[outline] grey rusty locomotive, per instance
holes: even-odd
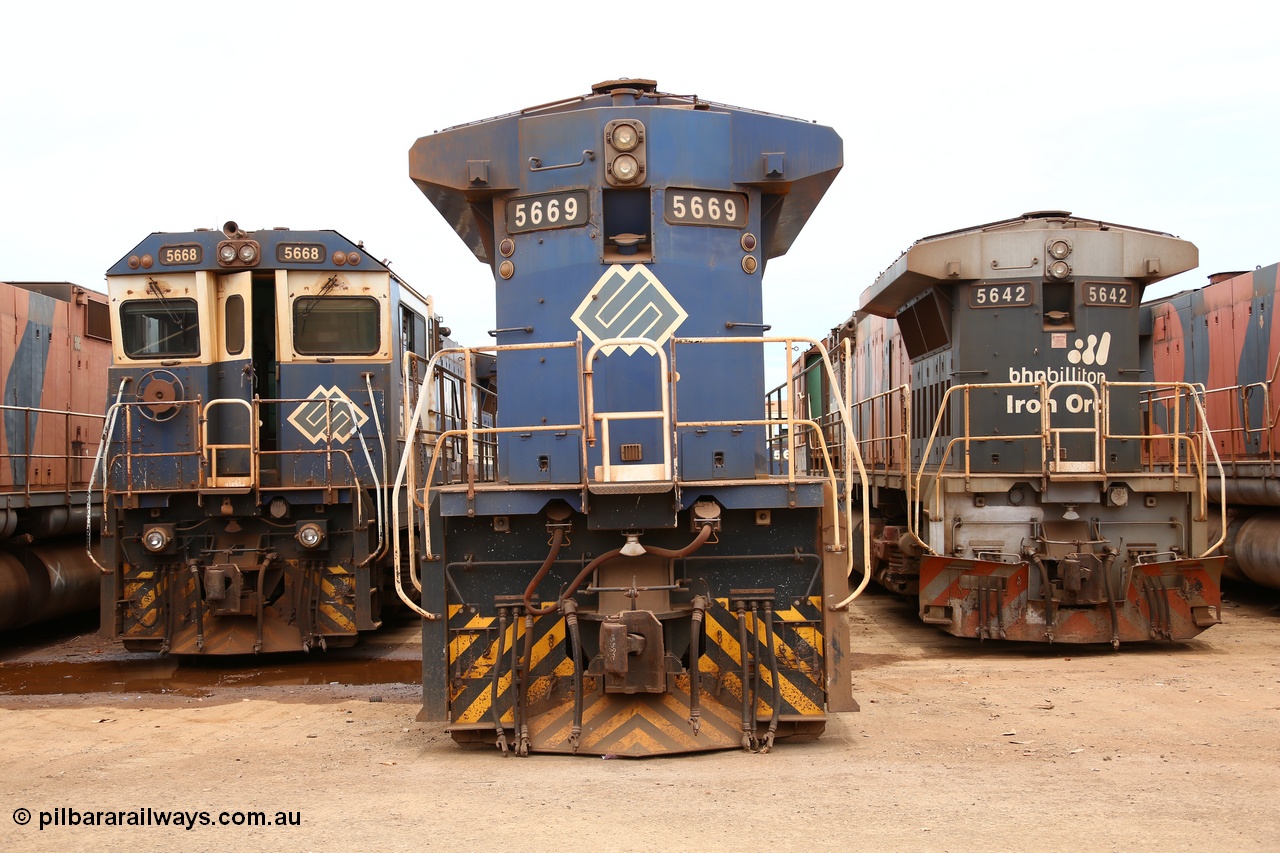
[[[1045,211],[918,240],[862,294],[861,309],[832,335],[832,347],[843,347],[847,394],[872,485],[871,562],[882,585],[918,598],[920,618],[957,636],[1032,641],[1087,643],[1189,638],[1220,620],[1220,540],[1209,535],[1208,484],[1223,475],[1203,424],[1203,397],[1193,385],[1154,378],[1139,362],[1139,320],[1145,286],[1196,266],[1196,246],[1171,235]],[[796,387],[820,411],[826,386],[802,358],[794,370]]]
[[[798,412],[765,405],[766,354],[786,368],[793,338],[766,336],[761,279],[768,260],[786,252],[842,166],[842,142],[830,127],[660,92],[652,80],[620,80],[594,85],[590,93],[420,138],[409,153],[411,178],[495,277],[496,315],[493,344],[456,351],[465,420],[441,434],[426,469],[404,464],[396,485],[410,494],[415,517],[410,555],[432,617],[423,624],[425,716],[446,720],[457,742],[498,744],[505,751],[645,755],[738,747],[768,750],[776,739],[817,737],[829,712],[853,706],[845,622],[836,607],[846,604],[850,554],[842,483],[829,461],[820,472],[770,471],[770,442],[797,433]]]
[[[430,300],[420,296],[362,247],[333,231],[243,230],[231,221],[220,230],[151,234],[108,271],[113,351],[105,436],[93,473],[108,508],[101,541],[103,634],[122,637],[126,649],[202,655],[305,650],[352,644],[361,631],[377,628],[393,572],[388,481],[402,451],[405,355],[428,358],[443,335]]]

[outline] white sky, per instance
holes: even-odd
[[[1254,268],[1280,259],[1280,13],[1268,3],[999,2],[874,4],[722,2],[570,3],[162,3],[62,4],[10,3],[0,25],[0,280],[67,280],[102,289],[104,272],[150,232],[215,227],[232,218],[245,228],[333,228],[356,240],[427,294],[463,343],[484,343],[493,315],[491,278],[407,177],[407,153],[416,138],[441,128],[587,92],[595,82],[625,76],[654,78],[662,90],[812,120],[834,127],[845,141],[845,168],[788,255],[770,263],[765,280],[765,317],[780,332],[818,337],[850,315],[863,289],[915,239],[1044,208],[1174,233],[1200,246],[1201,268],[1148,291],[1159,294],[1202,285],[1209,272]]]

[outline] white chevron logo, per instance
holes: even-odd
[[[315,388],[308,398],[311,402],[301,403],[287,419],[313,444],[320,442],[331,435],[334,441],[344,444],[369,419],[336,385],[327,389],[322,385]]]
[[[588,293],[572,316],[574,323],[596,344],[611,338],[633,337],[646,338],[660,345],[668,340],[689,315],[644,264],[636,264],[630,270],[616,264],[609,267]],[[629,356],[639,348],[633,345],[620,347]],[[607,346],[600,350],[606,356],[619,347]]]

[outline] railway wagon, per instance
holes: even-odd
[[[243,230],[230,221],[220,230],[151,234],[107,271],[114,363],[110,370],[106,436],[93,471],[107,503],[102,542],[102,632],[120,638],[128,650],[203,656],[305,650],[352,644],[360,633],[378,628],[387,597],[408,596],[394,577],[387,483],[403,451],[404,368],[435,353],[444,331],[431,304],[358,244],[331,230]]]
[[[88,502],[86,493],[90,467],[102,432],[106,374],[110,361],[110,330],[106,296],[68,282],[0,282],[0,477],[0,631],[95,607],[100,575],[76,543],[88,527],[87,513],[100,514],[100,498]]]
[[[871,485],[871,562],[882,585],[918,600],[920,619],[957,636],[1071,643],[1125,642],[1191,638],[1220,619],[1221,542],[1211,532],[1208,484],[1222,477],[1214,447],[1199,419],[1203,400],[1194,385],[1153,379],[1140,363],[1138,331],[1144,287],[1197,265],[1196,246],[1167,234],[1046,211],[920,239],[863,293],[859,312],[832,333],[831,346],[843,352],[845,389]],[[823,415],[824,378],[802,358],[795,367],[796,394],[806,396],[815,416]],[[828,444],[845,440],[828,430]]]
[[[1184,382],[1206,387],[1205,406],[1206,425],[1224,465],[1224,481],[1209,480],[1210,499],[1228,507],[1224,570],[1229,577],[1280,589],[1280,479],[1277,468],[1277,451],[1280,446],[1278,375],[1280,371],[1280,324],[1275,324],[1278,264],[1249,271],[1211,275],[1207,286],[1150,301],[1143,305],[1143,363],[1160,382]]]
[[[827,126],[660,92],[652,80],[602,82],[586,94],[419,138],[410,153],[411,178],[495,278],[496,318],[492,345],[460,349],[470,409],[461,428],[443,433],[425,472],[403,465],[396,487],[410,491],[421,531],[411,554],[432,613],[424,623],[424,714],[447,721],[454,740],[515,751],[647,755],[730,748],[767,751],[777,739],[818,737],[828,713],[853,707],[845,618],[851,551],[839,504],[848,494],[829,463],[818,473],[769,471],[767,442],[779,423],[795,425],[797,412],[765,408],[765,358],[786,374],[793,338],[766,335],[761,280],[769,259],[785,254],[842,166],[842,142]],[[449,447],[461,462],[456,475],[439,477]]]

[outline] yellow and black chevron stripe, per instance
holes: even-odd
[[[356,576],[343,566],[325,566],[312,581],[319,584],[319,594],[315,612],[316,629],[319,634],[346,636],[356,634]]]
[[[776,656],[779,675],[780,714],[822,717],[825,706],[825,674],[823,658],[821,599],[814,597],[796,607],[774,611],[773,651]],[[706,642],[700,665],[702,677],[717,679],[742,702],[740,633],[738,615],[728,599],[717,599],[706,613]],[[753,661],[757,637],[763,660],[759,661],[760,681],[757,711],[760,717],[767,719],[774,711],[769,706],[773,692],[767,648],[767,633],[762,610],[753,615],[749,609],[744,615],[747,622],[748,661]]]
[[[131,639],[159,638],[163,636],[164,626],[162,616],[163,598],[161,573],[150,569],[138,569],[127,565],[122,574],[120,611],[122,636]]]
[[[716,600],[706,613],[704,649],[699,661],[699,703],[701,726],[696,736],[689,721],[691,677],[686,673],[672,678],[673,688],[662,694],[618,694],[601,692],[596,677],[583,677],[582,731],[576,751],[591,754],[647,755],[739,747],[743,739],[742,705],[756,690],[756,724],[762,731],[777,714],[779,739],[797,731],[816,732],[826,718],[821,599],[816,596],[793,607],[774,612],[773,648],[779,680],[779,708],[773,709],[773,676],[763,611],[747,612],[749,673],[757,682],[743,691],[739,620],[728,599]],[[449,694],[452,724],[456,732],[473,732],[493,726],[494,666],[498,668],[496,699],[499,721],[505,729],[514,726],[513,670],[524,653],[525,618],[509,618],[499,643],[500,619],[472,613],[462,605],[449,606]],[[548,752],[572,752],[573,698],[573,666],[566,641],[566,622],[558,613],[534,618],[528,710],[531,750]],[[756,666],[757,637],[761,659]]]
[[[464,724],[492,721],[493,669],[497,658],[499,618],[471,614],[461,605],[450,605],[448,662],[450,676],[449,697],[452,722]],[[556,683],[572,676],[573,667],[565,640],[566,630],[565,620],[556,613],[535,618],[532,637],[531,681],[527,699],[531,712],[549,699]],[[524,616],[508,619],[502,643],[503,659],[497,663],[499,675],[497,701],[501,719],[509,725],[513,719],[512,704],[515,698],[512,682],[513,660],[520,661],[524,651],[526,629]]]

